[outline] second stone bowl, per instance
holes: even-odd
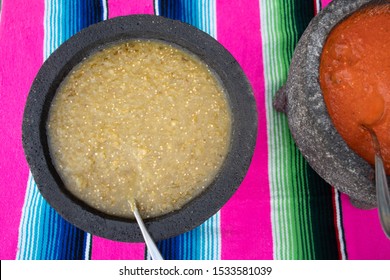
[[[386,1],[358,0],[354,1],[344,0],[334,0],[312,20],[302,36],[295,50],[289,71],[287,82],[276,94],[274,105],[276,109],[286,113],[290,130],[295,141],[302,154],[311,166],[322,178],[341,192],[347,194],[355,206],[359,208],[368,209],[377,207],[374,180],[374,171],[372,166],[350,149],[335,128],[327,111],[320,86],[319,79],[320,58],[325,41],[334,26],[353,13],[369,5],[381,5]]]

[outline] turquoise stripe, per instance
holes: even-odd
[[[46,212],[43,204],[45,201],[37,193],[37,209],[36,207],[37,212],[36,217],[37,217],[37,221],[38,222],[34,223],[35,228],[36,236],[35,242],[37,243],[37,247],[35,251],[35,255],[34,259],[39,259],[41,255],[43,257],[44,257],[42,253],[42,245],[45,245],[42,241],[44,234],[40,227],[44,226],[43,222],[42,224],[43,217]]]
[[[23,213],[20,224],[19,235],[19,241],[17,255],[17,259],[89,259],[90,253],[91,235],[80,230],[63,219],[55,210],[50,207],[40,194],[32,176],[30,175],[27,186],[25,201],[23,208]],[[107,5],[106,0],[45,0],[44,29],[44,59],[47,59],[52,52],[66,40],[81,29],[99,21],[104,20],[103,15],[107,15]]]
[[[31,216],[32,220],[35,216],[39,217],[39,213],[38,210],[37,205],[39,201],[39,193],[37,192],[37,188],[35,182],[32,182],[32,185],[34,189],[33,194],[33,203],[32,205],[34,210],[32,213],[33,216]],[[33,222],[30,226],[30,228],[32,232],[36,232],[35,227],[36,229],[36,224],[34,223]],[[34,249],[33,251],[32,249],[30,257],[31,259],[35,259],[36,258]],[[34,235],[31,235],[29,239],[30,243],[30,244],[34,244]]]
[[[25,222],[24,221],[26,220],[21,220],[19,231],[18,242],[18,248],[22,246],[25,242],[25,237],[24,239],[25,233],[25,229],[27,229],[27,226]],[[24,205],[28,206],[27,207],[31,204],[31,200],[29,199],[27,199],[31,197],[31,182],[32,181],[28,180],[28,183],[26,195]],[[26,251],[22,251],[18,250],[17,253],[17,259],[25,259],[27,258],[26,255],[28,252]],[[24,216],[28,214],[29,213],[23,213],[25,212],[23,208],[22,210],[22,216]]]
[[[50,242],[50,238],[48,237],[52,236],[52,228],[50,227],[50,223],[44,223],[43,226],[43,232],[47,232],[47,235],[43,235],[43,244],[48,244],[49,247]],[[43,221],[50,221],[50,212],[46,211],[45,211],[43,219]],[[48,259],[49,255],[50,255],[50,251],[44,250],[42,252],[44,259]]]
[[[57,228],[56,227],[52,228],[50,226],[49,230],[50,228],[49,236],[56,236],[57,232]],[[48,215],[48,219],[49,223],[47,224],[53,224],[54,222],[52,212],[49,212]],[[49,251],[48,252],[47,259],[54,259],[54,254],[53,250]],[[48,246],[52,248],[53,246],[53,242],[54,238],[49,238]]]

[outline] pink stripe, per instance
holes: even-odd
[[[0,259],[15,259],[18,240],[18,230],[27,182],[28,174],[28,167],[24,155],[21,138],[21,129],[24,106],[31,84],[43,61],[43,20],[44,6],[43,1],[3,0],[3,4],[0,25],[0,119],[1,126],[0,143],[0,199],[1,203],[0,230],[1,242]]]
[[[371,260],[377,260],[379,259],[386,260],[390,259],[390,242],[385,235],[382,230],[379,219],[377,209],[369,210],[361,210],[356,208],[350,203],[348,198],[345,194],[341,196],[342,202],[343,224],[345,235],[348,255],[348,259],[354,260],[358,259]]]
[[[267,173],[268,167],[266,118],[264,90],[264,83],[262,57],[262,47],[261,42],[259,1],[244,0],[240,1],[229,1],[217,0],[217,16],[218,40],[228,49],[241,65],[252,85],[257,103],[259,118],[257,145],[252,163],[245,179],[239,189],[229,202],[221,209],[222,259],[272,259],[273,255],[270,209],[269,179]]]
[[[92,254],[90,258],[98,260],[109,260],[132,259],[136,260],[139,259],[144,259],[145,247],[144,243],[127,243],[117,242],[94,236],[92,243]],[[131,3],[124,1],[120,1],[110,0],[108,3],[108,13],[110,18],[119,16],[123,16],[133,14],[153,14],[153,0],[145,0],[131,1]]]
[[[93,236],[91,258],[93,260],[143,260],[145,252],[145,247],[144,243],[126,243],[114,241],[95,236]]]
[[[322,9],[323,8],[329,4],[332,0],[321,0],[322,5]]]
[[[153,0],[143,0],[131,1],[131,3],[128,1],[108,0],[108,10],[109,18],[117,17],[118,16],[124,16],[132,14],[153,14],[154,12]]]

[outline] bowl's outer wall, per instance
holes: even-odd
[[[290,68],[287,82],[281,93],[287,98],[285,110],[287,114],[289,126],[293,137],[298,147],[308,162],[315,171],[330,184],[340,191],[348,195],[355,206],[366,209],[376,207],[375,187],[373,181],[373,168],[348,147],[335,128],[328,114],[319,83],[319,72],[320,58],[325,41],[329,33],[336,24],[352,13],[371,1],[365,0],[335,0],[311,21],[301,38],[294,53]]]
[[[195,228],[218,211],[235,192],[244,178],[252,158],[257,136],[257,110],[251,86],[239,65],[232,55],[211,36],[187,24],[158,16],[144,15],[138,15],[115,18],[93,25],[79,32],[62,45],[45,61],[32,85],[25,108],[23,120],[22,135],[23,146],[30,169],[42,195],[59,214],[74,225],[92,234],[115,240],[129,242],[143,242],[142,235],[135,221],[118,218],[106,215],[90,207],[70,194],[65,188],[51,161],[46,133],[46,123],[51,102],[60,83],[73,67],[88,55],[110,43],[132,39],[157,39],[178,45],[191,52],[207,63],[220,79],[224,87],[232,114],[232,129],[230,150],[220,171],[214,181],[206,190],[180,210],[163,216],[144,221],[154,239],[159,240],[175,236]]]

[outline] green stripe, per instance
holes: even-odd
[[[313,171],[304,159],[295,145],[290,133],[285,115],[275,112],[272,103],[275,93],[286,81],[290,63],[294,49],[300,37],[314,14],[314,2],[301,0],[264,0],[260,2],[261,14],[261,22],[263,38],[263,50],[266,104],[268,127],[269,159],[269,171],[271,182],[270,188],[272,200],[271,204],[274,244],[274,259],[338,259],[337,242],[335,235],[331,188]]]
[[[314,258],[312,251],[312,237],[308,226],[310,214],[307,204],[308,195],[307,188],[307,181],[302,171],[306,169],[306,164],[296,147],[290,134],[286,118],[284,115],[275,112],[272,105],[272,101],[275,93],[287,79],[287,75],[293,51],[299,37],[303,31],[302,26],[308,23],[310,17],[305,13],[303,18],[296,18],[297,12],[302,10],[299,1],[275,1],[260,1],[262,12],[262,28],[264,39],[264,68],[266,80],[266,102],[270,151],[270,174],[272,179],[271,184],[271,194],[273,202],[272,211],[274,243],[279,245],[274,247],[274,259],[310,259]],[[306,11],[315,8],[305,1]]]

